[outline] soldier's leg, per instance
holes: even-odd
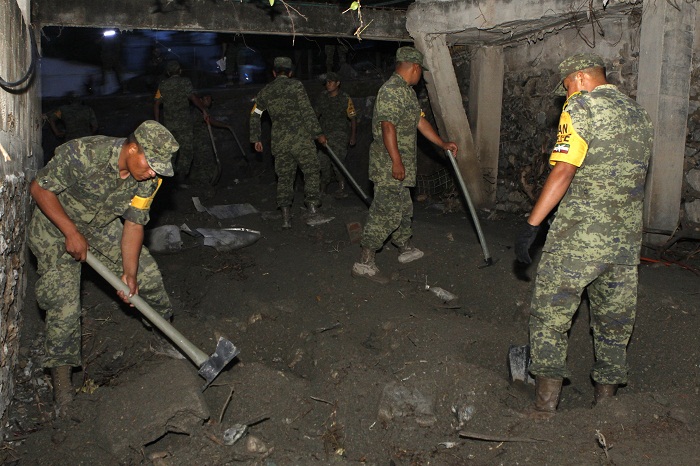
[[[139,295],[155,310],[162,316],[168,320],[172,317],[172,307],[163,283],[159,268],[147,248],[142,247],[139,259],[138,277]],[[123,227],[120,221],[116,220],[104,227],[98,234],[90,235],[91,252],[117,276],[121,277],[123,273],[123,265],[120,245]]]
[[[573,317],[579,307],[583,290],[601,271],[594,265],[579,262],[556,255],[544,252],[538,268],[534,293],[532,301],[529,325],[532,363],[529,370],[533,375],[554,379],[569,378],[569,372],[566,366],[566,357],[568,345],[567,333],[570,329]]]
[[[327,135],[328,139],[328,143],[341,163],[345,163],[346,156],[348,151],[347,146],[348,144],[346,135],[341,134],[332,134],[331,136]],[[340,182],[340,181],[346,179],[342,173],[335,164],[329,158],[329,161],[335,175],[336,180]]]
[[[400,190],[398,203],[395,207],[400,215],[400,221],[398,226],[392,234],[392,243],[393,243],[400,248],[407,245],[412,234],[413,203],[410,194],[410,188],[405,187]]]
[[[279,153],[274,155],[274,161],[275,171],[278,177],[277,184],[277,194],[276,198],[278,207],[282,208],[292,206],[294,195],[294,182],[296,175],[297,166],[296,161],[292,155],[287,153]]]
[[[325,190],[328,185],[332,180],[333,169],[332,166],[332,162],[329,157],[324,150],[320,149],[317,152],[320,170],[320,189],[321,195],[325,194]]]
[[[369,210],[367,222],[363,230],[361,242],[362,247],[375,251],[381,249],[385,241],[399,226],[402,220],[401,201],[402,191],[406,188],[376,184],[374,191],[375,196]]]
[[[628,368],[626,357],[626,350],[634,327],[636,312],[638,272],[638,266],[611,265],[609,269],[599,277],[587,288],[591,306],[591,326],[593,331],[594,345],[596,358],[591,375],[594,381],[600,384],[623,384],[627,382]]]
[[[45,325],[46,331],[44,367],[53,368],[67,365],[72,366],[81,366],[81,331],[80,278],[81,264],[65,253],[66,257],[51,264],[40,264],[40,277],[36,284],[36,296],[39,307],[46,311]],[[38,261],[44,259],[38,256]]]
[[[181,181],[189,175],[194,156],[193,130],[191,124],[187,126],[183,126],[179,131],[180,139],[176,139],[180,145],[176,174]]]
[[[315,153],[315,149],[313,145],[309,145],[302,147],[297,150],[296,155],[298,162],[304,176],[304,184],[305,204],[308,206],[321,206],[320,191],[320,170],[319,161]]]

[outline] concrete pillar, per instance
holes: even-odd
[[[501,117],[504,73],[504,56],[502,47],[481,47],[476,49],[472,59],[469,93],[469,112],[474,143],[481,173],[481,188],[485,205],[491,207],[496,204],[496,193],[499,155]]]
[[[424,73],[432,109],[437,121],[438,129],[443,139],[454,141],[459,147],[457,159],[461,174],[469,190],[470,197],[476,207],[485,207],[488,203],[482,185],[481,172],[472,134],[459,89],[450,53],[445,40],[445,35],[440,34],[422,35],[417,33],[414,37],[414,45],[425,55],[425,65],[431,71]]]
[[[645,206],[645,227],[657,230],[673,231],[678,224],[680,211],[690,80],[696,11],[695,4],[690,2],[644,1],[640,41],[640,55],[637,100],[649,113],[654,124],[655,136],[652,160],[647,180]],[[663,241],[662,237],[647,238],[652,241]]]

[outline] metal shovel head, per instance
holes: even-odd
[[[226,366],[230,362],[240,353],[240,350],[231,342],[223,337],[219,337],[215,351],[207,360],[203,362],[198,371],[199,375],[204,378],[206,382],[202,389],[203,392]]]
[[[520,346],[514,345],[510,345],[508,353],[508,361],[510,378],[511,382],[520,381],[527,384],[534,384],[534,380],[529,374],[528,369],[531,361],[530,356],[530,349],[529,345],[524,345]]]

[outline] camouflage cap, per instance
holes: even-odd
[[[148,120],[144,122],[134,131],[134,135],[142,148],[149,166],[158,174],[164,176],[173,176],[174,172],[172,164],[172,154],[179,150],[179,145],[172,134],[161,124],[152,120]]]
[[[277,69],[287,69],[291,70],[293,65],[292,66],[292,61],[290,57],[279,56],[274,59],[273,67]]]
[[[339,82],[341,81],[340,77],[337,73],[333,72],[327,72],[326,75],[325,80],[328,81]]]
[[[181,69],[179,62],[176,60],[169,60],[166,64],[166,72],[170,74],[173,74],[177,72]]]
[[[424,71],[430,71],[424,66],[423,61],[424,57],[421,52],[414,48],[409,46],[405,46],[397,49],[396,56],[396,62],[408,62],[415,63],[420,65]]]
[[[579,54],[573,55],[562,61],[558,68],[559,68],[560,80],[553,92],[558,95],[566,95],[566,90],[563,86],[563,82],[566,77],[575,72],[589,68],[605,67],[605,63],[599,55],[592,53],[583,53]]]

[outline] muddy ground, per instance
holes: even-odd
[[[535,268],[521,269],[514,264],[511,242],[523,217],[499,212],[480,212],[481,223],[494,264],[486,268],[475,231],[463,207],[436,196],[415,202],[414,243],[427,253],[422,260],[401,266],[390,244],[378,256],[378,266],[393,277],[387,286],[350,277],[350,268],[359,255],[359,245],[350,243],[345,224],[365,220],[366,208],[357,196],[339,200],[326,195],[322,211],[334,220],[312,228],[303,223],[302,193],[297,191],[292,230],[282,230],[275,206],[275,182],[270,156],[249,153],[245,164],[229,135],[217,133],[225,172],[218,186],[177,189],[167,183],[156,199],[150,228],[163,225],[218,228],[242,227],[262,232],[259,241],[245,248],[222,253],[185,234],[180,252],[155,255],[176,310],[174,325],[206,353],[213,351],[217,337],[226,336],[242,350],[238,358],[200,395],[201,380],[190,362],[173,360],[150,350],[150,334],[134,310],[122,305],[98,276],[86,270],[83,291],[83,369],[74,373],[73,384],[79,388],[69,419],[55,420],[48,375],[41,369],[43,321],[32,294],[36,273],[32,265],[23,322],[20,364],[16,374],[17,386],[1,457],[6,464],[306,465],[327,464],[416,465],[548,464],[693,465],[700,459],[700,338],[700,311],[697,243],[679,243],[668,254],[682,265],[647,261],[640,268],[638,320],[629,349],[630,381],[610,403],[592,408],[593,388],[588,374],[593,360],[586,301],[575,318],[570,338],[569,363],[574,377],[564,387],[558,414],[550,421],[530,421],[518,415],[532,400],[533,386],[510,382],[506,356],[510,345],[527,343],[527,315]],[[105,134],[123,134],[140,119],[149,118],[150,98],[146,95],[93,100]],[[229,118],[245,145],[248,103],[255,88],[217,90],[218,115]],[[205,206],[250,203],[261,212],[223,221],[195,210],[191,197],[199,196]],[[348,166],[366,188],[368,125],[363,120],[359,145],[349,153]],[[224,432],[236,424],[250,424],[247,435],[232,445],[226,445]],[[426,289],[426,285],[446,289],[459,297],[446,303]]]

